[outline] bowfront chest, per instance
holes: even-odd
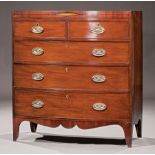
[[[13,24],[13,139],[16,140],[19,134],[19,126],[22,121],[30,121],[31,132],[35,132],[37,128],[37,124],[53,127],[61,125],[67,128],[71,128],[76,125],[82,129],[86,129],[115,124],[119,125],[123,128],[127,145],[131,148],[133,127],[135,124],[138,137],[141,137],[142,115],[142,13],[138,11],[48,11],[14,11],[12,16]]]

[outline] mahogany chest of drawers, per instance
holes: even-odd
[[[22,121],[30,121],[31,132],[35,132],[38,124],[53,127],[61,125],[67,128],[73,128],[76,124],[79,128],[86,129],[115,124],[119,125],[123,128],[127,145],[131,148],[133,126],[135,125],[138,137],[141,137],[142,115],[142,12],[136,11],[14,11],[12,16],[13,24],[13,140],[18,139],[19,130],[19,126]]]

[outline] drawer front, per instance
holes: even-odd
[[[15,39],[65,39],[66,36],[65,31],[65,22],[62,21],[58,22],[49,22],[43,21],[45,22],[14,22],[14,35]]]
[[[41,92],[22,91],[18,90],[19,91],[15,91],[15,104],[14,106],[15,114],[21,116],[47,117],[50,118],[59,118],[86,119],[98,119],[103,120],[128,119],[129,117],[130,112],[129,103],[129,95],[127,94],[78,94],[74,93],[64,94],[56,94]]]
[[[14,81],[15,87],[36,88],[52,88],[73,89],[80,89],[107,90],[113,91],[123,90],[127,90],[129,89],[128,82],[128,67],[83,67],[65,66],[35,65],[15,65],[14,68]]]
[[[107,63],[114,63],[118,64],[121,63],[125,63],[125,64],[129,63],[129,47],[128,43],[117,43],[95,42],[68,42],[44,42],[38,41],[34,42],[30,41],[16,41],[14,45],[14,60],[15,62],[36,63],[42,63],[61,64],[59,63],[68,64],[76,64],[101,65]]]
[[[69,25],[69,38],[73,39],[77,39],[84,38],[82,39],[104,40],[127,40],[129,37],[129,29],[128,22],[118,22],[113,21],[109,22],[70,22]]]

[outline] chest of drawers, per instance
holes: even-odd
[[[71,128],[76,125],[82,129],[86,129],[116,124],[123,128],[127,145],[131,148],[133,126],[135,125],[138,137],[141,137],[142,115],[142,13],[138,11],[48,11],[15,11],[12,16],[13,24],[13,140],[17,140],[19,133],[19,126],[22,121],[30,121],[31,132],[35,132],[38,124],[53,127],[61,125],[66,128]]]

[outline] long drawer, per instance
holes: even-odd
[[[15,87],[36,88],[42,88],[73,89],[85,89],[102,90],[108,90],[112,91],[125,90],[125,91],[129,89],[129,71],[128,67],[97,67],[67,66],[62,66],[40,65],[20,65],[16,64],[15,66],[14,64],[14,85]]]
[[[97,65],[103,65],[108,63],[117,64],[115,65],[122,64],[128,64],[129,62],[129,47],[128,43],[124,43],[96,42],[54,42],[32,41],[16,41],[14,45],[14,61],[16,62],[29,63],[40,63],[45,64],[43,63],[58,64],[76,64]]]
[[[130,114],[130,110],[129,105],[130,107],[129,98],[129,94],[79,94],[73,93],[65,94],[61,94],[42,92],[28,91],[20,90],[16,90],[15,93],[15,104],[14,106],[15,114],[19,116],[31,116],[36,117],[57,118],[63,118],[68,119],[66,118],[75,119],[82,119],[109,120],[124,119],[128,119]]]

